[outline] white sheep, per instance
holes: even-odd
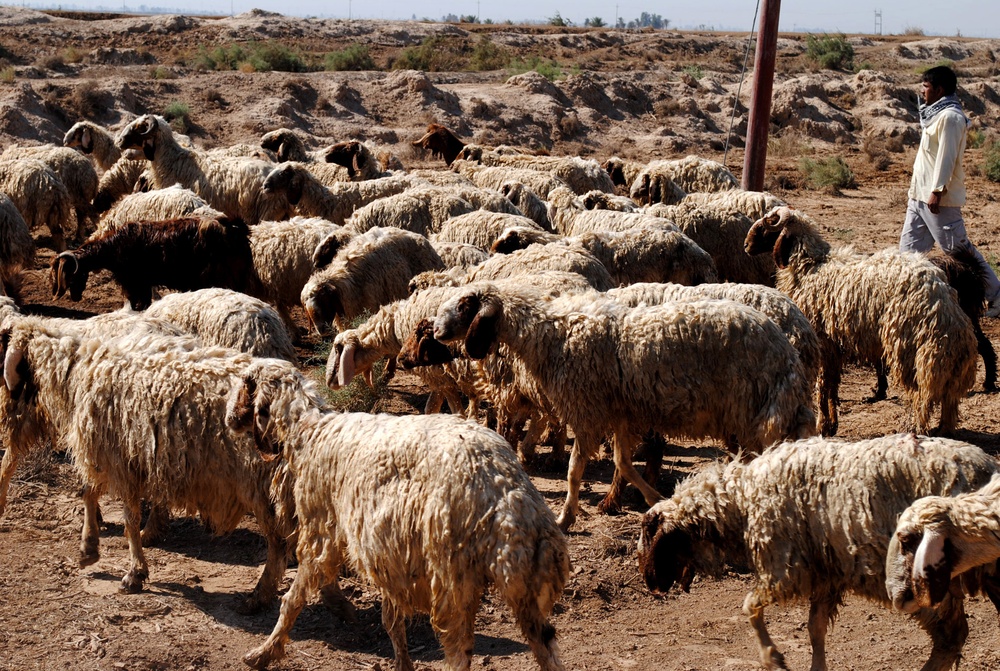
[[[607,268],[591,253],[583,248],[555,243],[544,245],[534,245],[506,254],[495,254],[481,264],[470,269],[464,277],[447,283],[456,284],[480,281],[490,281],[527,275],[544,270],[566,271],[580,274],[598,291],[606,291],[615,285]]]
[[[466,177],[480,187],[499,191],[505,183],[518,182],[526,186],[543,199],[548,199],[550,192],[557,188],[564,188],[569,189],[569,185],[563,180],[551,174],[525,168],[501,167],[486,167],[467,160],[456,160],[451,165],[452,170]]]
[[[460,242],[445,242],[432,240],[431,244],[438,253],[446,268],[456,268],[467,270],[485,261],[490,257],[488,252],[477,246]]]
[[[146,161],[121,158],[108,169],[100,178],[98,189],[93,202],[95,214],[100,214],[108,210],[120,199],[130,193],[149,190],[148,184],[152,181],[153,177]]]
[[[0,191],[0,294],[17,298],[20,294],[24,270],[33,268],[35,259],[35,247],[28,226],[17,207],[7,195]]]
[[[651,224],[676,228],[672,222],[659,216],[643,212],[629,212],[601,209],[590,210],[585,208],[581,199],[567,189],[556,189],[550,195],[548,208],[549,218],[555,231],[567,237],[593,231],[623,231],[638,226]]]
[[[183,147],[175,140],[171,127],[161,116],[145,115],[133,121],[120,131],[116,138],[117,147],[129,151],[126,155],[129,159],[140,155],[150,162],[156,187],[162,188],[178,183],[190,189],[203,198],[214,208],[228,216],[241,218],[250,225],[266,220],[282,220],[289,216],[287,203],[264,192],[262,184],[273,166],[269,162],[248,158],[213,158],[201,152]]]
[[[977,567],[995,563],[1000,557],[1000,478],[995,477],[979,491],[939,496],[928,496],[916,500],[900,515],[888,547],[885,565],[887,595],[896,609],[910,614],[925,608],[936,607],[949,596],[953,579]]]
[[[602,164],[602,168],[608,173],[616,187],[623,187],[627,192],[631,185],[639,174],[647,166],[644,163],[615,156],[609,158]]]
[[[70,148],[77,148],[85,155],[90,156],[102,171],[108,171],[121,157],[121,150],[115,145],[114,134],[102,126],[86,120],[75,123],[64,135],[63,145]]]
[[[457,242],[470,244],[488,251],[505,230],[511,227],[540,231],[544,230],[530,219],[524,216],[488,211],[481,209],[448,219],[429,237],[434,242]]]
[[[669,204],[679,202],[676,197],[678,192],[671,184],[679,188],[681,193],[724,191],[739,188],[739,182],[731,172],[720,163],[689,154],[685,159],[669,160],[659,160],[651,162],[635,177],[630,186],[630,195],[638,204],[645,205],[658,202]]]
[[[0,167],[0,191],[8,196],[17,208],[32,231],[42,225],[46,225],[51,234],[53,247],[58,251],[65,249],[65,235],[74,236],[76,231],[72,223],[71,211],[73,206],[71,197],[66,187],[54,172],[46,165],[37,159],[24,158],[4,161]]]
[[[329,265],[316,271],[301,291],[301,302],[315,329],[321,333],[332,321],[340,331],[345,329],[350,321],[366,311],[373,312],[383,305],[407,296],[409,280],[418,273],[427,270],[443,270],[444,264],[430,242],[424,236],[397,228],[373,228],[354,238],[339,250]]]
[[[758,640],[761,662],[769,669],[788,668],[767,631],[763,612],[766,605],[808,600],[810,607],[808,630],[813,651],[811,671],[825,671],[826,630],[848,592],[889,606],[885,588],[886,553],[897,517],[914,499],[931,494],[950,494],[979,487],[998,471],[997,462],[975,446],[946,439],[901,434],[854,442],[817,438],[779,444],[749,463],[713,464],[678,485],[672,497],[653,506],[643,518],[639,544],[639,567],[650,590],[666,593],[676,581],[686,592],[698,572],[719,576],[726,561],[743,566],[750,564],[755,574],[753,586],[742,605]],[[956,663],[968,631],[960,591],[936,609],[915,613],[919,623],[932,637],[934,649],[923,671],[946,671]],[[1000,584],[988,586],[995,598],[1000,597]]]
[[[292,338],[280,314],[268,304],[261,300],[232,290],[220,288],[208,288],[193,291],[169,294],[153,302],[145,311],[145,317],[165,320],[199,337],[205,345],[221,346],[257,357],[279,358],[295,363],[296,356]]]
[[[495,342],[505,343],[537,380],[561,420],[570,426],[576,436],[568,476],[568,493],[559,524],[567,530],[575,518],[583,469],[605,436],[614,435],[615,468],[653,504],[661,496],[641,478],[631,463],[631,451],[647,431],[693,438],[714,438],[758,452],[775,439],[810,435],[816,425],[800,360],[775,324],[754,309],[727,301],[699,301],[631,309],[595,295],[567,296],[548,302],[537,292],[526,289],[504,291],[488,283],[471,286],[442,305],[434,324],[434,337],[445,343],[462,339],[469,357],[483,358]]]
[[[67,189],[75,211],[77,227],[82,230],[93,217],[92,204],[98,189],[98,176],[92,163],[78,152],[68,147],[47,145],[24,147],[15,145],[7,148],[0,157],[0,162],[22,158],[31,158],[39,160],[50,167]]]
[[[820,375],[820,403],[823,431],[827,436],[836,432],[839,381],[843,358],[888,370],[891,379],[903,388],[910,405],[917,431],[927,433],[931,428],[931,413],[938,404],[941,408],[939,431],[952,431],[959,421],[959,402],[974,385],[978,351],[971,321],[959,304],[955,291],[948,285],[943,272],[923,256],[886,250],[867,257],[848,248],[832,250],[808,217],[787,207],[776,208],[753,224],[745,241],[747,253],[772,255],[778,268],[777,288],[791,297],[811,322],[819,338],[823,359]]]
[[[106,231],[117,228],[128,222],[143,220],[156,221],[193,216],[218,217],[223,215],[209,206],[207,202],[190,190],[177,184],[167,188],[129,194],[117,202],[101,216],[96,230],[93,235],[98,235]]]
[[[141,501],[196,512],[215,532],[230,532],[252,511],[268,545],[267,563],[254,590],[242,605],[248,611],[258,610],[273,601],[286,564],[287,539],[294,530],[294,520],[275,516],[274,501],[291,492],[281,480],[282,465],[262,458],[251,437],[232,433],[224,422],[227,396],[251,363],[252,357],[225,349],[179,346],[176,338],[157,335],[117,339],[75,337],[49,333],[35,325],[17,322],[4,337],[4,385],[0,390],[0,403],[5,415],[17,415],[21,421],[3,423],[5,444],[31,445],[46,437],[66,445],[83,480],[96,492],[107,491],[123,500],[126,538],[129,546],[129,568],[122,581],[122,591],[139,592],[149,573],[140,538]],[[292,364],[268,359],[292,372]]]
[[[528,187],[519,182],[504,182],[500,187],[499,191],[521,211],[523,215],[529,218],[545,230],[549,231],[553,230],[548,214],[547,204]]]
[[[397,670],[412,671],[406,641],[405,618],[419,612],[426,612],[443,645],[446,667],[455,671],[470,667],[476,613],[485,590],[490,587],[508,604],[541,669],[551,671],[563,670],[549,616],[569,576],[568,548],[545,501],[518,464],[508,444],[495,433],[472,422],[449,416],[401,416],[335,413],[326,411],[314,385],[296,372],[259,359],[234,389],[226,416],[230,428],[254,433],[261,448],[282,457],[294,479],[294,504],[299,523],[297,539],[298,572],[290,590],[283,598],[280,617],[267,642],[245,655],[244,662],[258,669],[283,656],[289,632],[312,591],[336,580],[344,564],[382,590],[382,621],[392,642]]]
[[[693,205],[703,206],[713,210],[732,210],[746,215],[751,221],[755,221],[773,209],[786,204],[783,200],[768,192],[747,191],[737,188],[723,191],[711,192],[697,192],[688,194],[681,203],[686,206]]]
[[[397,194],[378,199],[356,210],[344,225],[358,234],[377,227],[391,227],[400,228],[424,235],[429,235],[438,230],[447,219],[474,211],[476,207],[449,188],[417,186]]]
[[[592,191],[614,193],[614,185],[609,174],[597,161],[574,156],[565,157],[542,156],[526,154],[512,154],[484,151],[477,154],[473,160],[485,166],[521,168],[548,173],[562,180],[579,196]]]

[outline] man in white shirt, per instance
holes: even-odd
[[[908,194],[908,205],[900,242],[901,251],[926,252],[936,243],[946,252],[964,248],[975,256],[983,270],[987,283],[985,295],[989,304],[985,313],[988,317],[1000,317],[1000,279],[967,237],[960,207],[967,202],[962,161],[969,122],[956,95],[957,77],[949,67],[939,65],[923,73],[919,114],[922,131]]]

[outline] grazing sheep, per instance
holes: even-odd
[[[606,291],[615,285],[606,267],[590,252],[582,248],[555,243],[546,245],[533,245],[509,254],[494,255],[483,263],[469,270],[463,283],[482,281],[490,281],[508,278],[527,276],[535,272],[550,270],[572,272],[583,276],[593,288],[599,291]]]
[[[115,144],[114,135],[102,126],[85,120],[76,123],[64,134],[63,145],[70,148],[77,148],[85,155],[92,157],[99,168],[103,171],[108,171],[121,157],[121,151]]]
[[[750,463],[713,464],[678,485],[673,496],[654,505],[643,518],[639,544],[639,566],[649,589],[666,593],[676,581],[686,592],[698,572],[719,576],[725,562],[751,566],[757,575],[742,608],[756,634],[761,661],[769,669],[786,669],[785,661],[767,632],[763,609],[768,605],[808,599],[810,606],[808,630],[813,651],[811,671],[826,671],[825,642],[827,629],[848,592],[888,606],[885,585],[886,552],[899,514],[914,500],[925,495],[955,493],[980,487],[997,469],[997,462],[977,447],[955,441],[902,434],[855,442],[816,438],[774,446]],[[919,624],[931,635],[934,647],[923,671],[945,671],[955,664],[968,633],[961,593],[951,595],[938,609],[915,612]],[[1000,585],[992,581],[985,586],[994,598],[1000,597]]]
[[[286,162],[315,163],[324,162],[322,151],[318,153],[312,153],[307,150],[301,137],[291,129],[280,128],[264,134],[261,138],[260,146],[267,150],[274,152],[279,162]]]
[[[391,227],[400,228],[423,235],[429,235],[438,230],[443,223],[451,218],[474,211],[476,207],[450,189],[438,187],[418,187],[397,194],[378,199],[355,211],[345,224],[348,229],[356,233],[361,233],[375,227]]]
[[[685,194],[696,192],[716,192],[739,188],[739,182],[725,166],[717,162],[691,155],[683,159],[673,160],[660,160],[649,163],[635,178],[631,184],[629,196],[642,206],[654,203],[674,204],[680,200],[676,198],[678,193]]]
[[[579,196],[592,191],[613,193],[615,185],[604,168],[594,160],[571,157],[540,156],[532,154],[507,154],[484,151],[472,156],[463,157],[485,166],[529,169],[548,173],[562,180]]]
[[[406,643],[405,618],[419,612],[427,613],[444,649],[446,667],[456,671],[470,668],[475,616],[486,588],[492,587],[509,606],[541,669],[548,671],[562,670],[553,627],[547,619],[569,576],[569,551],[546,503],[517,462],[508,444],[493,431],[453,416],[401,416],[327,412],[314,385],[298,373],[263,359],[253,365],[232,394],[226,419],[230,428],[252,432],[262,451],[280,455],[294,479],[294,505],[299,522],[297,546],[298,570],[293,586],[283,598],[280,617],[267,642],[245,655],[244,662],[259,670],[283,656],[288,634],[312,591],[336,581],[343,564],[381,589],[383,623],[392,642],[397,670],[412,671]]]
[[[451,130],[439,124],[430,123],[424,135],[419,139],[411,142],[411,146],[417,147],[431,151],[433,156],[442,158],[447,166],[451,166],[466,144],[457,138]]]
[[[100,269],[108,269],[121,287],[125,298],[134,310],[142,310],[150,305],[153,287],[160,286],[185,291],[215,286],[229,288],[253,294],[259,291],[252,258],[247,225],[243,221],[221,218],[183,218],[174,220],[129,222],[116,229],[89,239],[74,252],[64,252],[53,259],[51,266],[53,293],[56,299],[68,292],[73,301],[80,300],[90,273]]]
[[[624,159],[617,157],[611,157],[604,162],[602,166],[612,179],[613,184],[617,187],[624,187],[626,191],[628,190],[638,176],[647,165],[640,162]]]
[[[696,205],[717,211],[732,210],[743,214],[753,221],[755,221],[771,210],[786,203],[779,198],[767,192],[746,191],[738,188],[724,191],[710,192],[699,192],[688,194],[682,201],[685,206]]]
[[[93,217],[92,204],[98,189],[98,176],[92,163],[78,152],[68,147],[49,145],[26,147],[14,145],[6,149],[0,157],[0,162],[25,158],[38,159],[52,170],[67,189],[76,215],[77,227],[82,230]]]
[[[0,193],[0,292],[4,296],[9,296],[16,299],[20,296],[24,270],[33,268],[35,259],[35,247],[26,222],[12,200],[5,193]]]
[[[221,147],[212,148],[205,151],[205,155],[214,158],[251,158],[268,162],[273,164],[277,162],[277,158],[276,154],[259,146],[245,143],[239,143],[239,144]]]
[[[148,191],[147,182],[152,180],[152,175],[149,171],[147,162],[140,160],[131,160],[122,158],[113,165],[100,177],[98,189],[93,202],[94,214],[99,215],[109,209],[120,199],[130,193]]]
[[[584,208],[588,210],[598,209],[619,211],[626,212],[636,212],[641,210],[632,199],[624,196],[619,196],[599,190],[594,190],[585,193],[580,196],[580,201]]]
[[[281,317],[275,309],[260,299],[227,289],[219,288],[207,288],[193,291],[170,294],[152,303],[144,313],[146,317],[163,319],[199,337],[206,346],[221,346],[257,357],[279,358],[295,363],[296,356],[292,338]]]
[[[467,270],[489,259],[489,253],[477,246],[460,242],[444,242],[432,240],[432,245],[439,255],[446,268],[456,268]]]
[[[555,231],[566,236],[572,236],[594,231],[622,231],[642,225],[651,224],[676,228],[672,222],[659,216],[641,212],[628,212],[600,209],[591,210],[585,209],[581,200],[568,189],[557,189],[550,194],[548,210],[550,220]]]
[[[65,235],[73,236],[76,232],[71,223],[72,199],[66,187],[54,172],[41,161],[31,158],[5,160],[0,167],[0,191],[8,196],[19,211],[31,231],[42,225],[47,226],[51,235],[53,247],[58,251],[65,249]]]
[[[922,609],[938,607],[949,595],[953,579],[977,567],[996,562],[1000,556],[1000,477],[995,477],[980,490],[949,495],[927,496],[916,500],[900,515],[888,547],[885,565],[886,575],[885,588],[895,609],[912,614]]]
[[[322,334],[332,322],[343,331],[351,320],[367,311],[374,312],[381,306],[407,296],[409,280],[420,271],[444,269],[444,263],[425,236],[395,228],[373,228],[352,239],[338,251],[330,264],[314,273],[301,292],[301,302],[315,329]]]
[[[127,125],[117,136],[116,145],[123,150],[135,150],[126,155],[139,154],[150,162],[154,177],[154,185],[161,188],[178,183],[190,189],[203,198],[214,208],[230,217],[240,217],[251,226],[263,220],[279,220],[289,218],[288,204],[264,192],[262,185],[273,166],[269,162],[247,158],[214,158],[195,150],[182,147],[175,139],[170,125],[161,117],[146,114]]]
[[[559,243],[567,240],[566,236],[541,230],[536,227],[513,226],[504,230],[495,240],[490,249],[491,254],[509,254],[536,244],[547,245],[551,243]]]
[[[795,351],[773,322],[752,308],[727,301],[699,301],[629,309],[613,301],[592,295],[563,297],[550,303],[529,289],[503,291],[487,282],[467,288],[441,306],[434,324],[434,338],[446,343],[462,339],[469,357],[483,358],[495,342],[503,343],[523,362],[553,405],[559,418],[571,427],[576,437],[570,462],[567,499],[559,519],[561,528],[569,529],[575,518],[583,469],[604,436],[613,435],[615,468],[653,504],[661,497],[631,465],[631,450],[648,431],[697,439],[712,437],[757,453],[777,438],[810,436],[816,426],[802,367]]]
[[[566,182],[560,178],[546,172],[542,172],[525,168],[501,167],[487,167],[465,160],[456,160],[451,165],[451,169],[468,178],[479,187],[499,191],[505,183],[514,182],[522,183],[543,199],[547,199],[554,189],[563,188],[571,190]]]
[[[102,215],[93,236],[97,236],[120,227],[126,223],[134,221],[157,221],[188,217],[219,217],[223,215],[209,206],[207,202],[189,189],[176,185],[167,188],[130,194],[120,200]]]
[[[107,491],[123,500],[126,538],[129,546],[129,568],[122,581],[122,591],[138,593],[149,573],[140,538],[141,501],[196,512],[219,534],[233,530],[252,511],[268,545],[268,559],[257,585],[241,607],[255,612],[273,601],[286,564],[287,538],[295,530],[291,517],[280,519],[275,515],[273,502],[291,491],[281,483],[282,464],[262,458],[250,437],[232,433],[225,424],[226,398],[254,359],[223,348],[178,347],[177,338],[146,335],[141,341],[78,337],[46,333],[45,329],[22,321],[4,334],[4,386],[0,387],[0,407],[22,419],[19,423],[4,423],[4,444],[34,444],[47,437],[65,444],[82,479],[96,492]],[[295,369],[290,363],[267,360],[290,371]],[[97,547],[82,562],[97,561]]]
[[[527,217],[533,221],[546,231],[553,231],[552,225],[549,219],[547,204],[530,189],[519,182],[505,182],[498,190]]]
[[[507,228],[514,227],[542,232],[542,228],[529,218],[524,216],[479,210],[447,219],[430,237],[435,242],[457,242],[470,244],[488,251]]]
[[[959,419],[959,402],[975,383],[976,345],[972,324],[940,270],[923,256],[886,250],[867,257],[848,249],[832,250],[808,217],[788,207],[778,207],[754,223],[746,238],[746,251],[751,254],[771,253],[778,268],[777,288],[791,297],[811,322],[819,338],[823,358],[820,375],[820,405],[824,435],[836,433],[839,382],[843,358],[886,369],[894,382],[903,388],[910,404],[917,431],[925,434],[931,429],[931,415],[936,404],[942,406],[938,431],[954,431]]]
[[[401,193],[414,185],[413,180],[405,174],[356,182],[342,182],[328,186],[321,182],[306,164],[287,162],[274,167],[263,182],[263,190],[284,199],[299,215],[320,217],[341,225],[358,209],[376,200]]]

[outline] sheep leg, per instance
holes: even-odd
[[[522,465],[526,466],[534,460],[536,455],[536,449],[546,424],[541,417],[536,414],[528,419],[526,423],[527,429],[519,442],[517,451],[519,460]]]
[[[748,617],[758,641],[761,662],[768,670],[781,669],[788,670],[783,655],[777,649],[767,630],[764,618],[764,607],[756,593],[750,592],[744,601],[743,610]]]
[[[0,460],[0,519],[4,514],[9,486],[18,462],[18,456],[12,447],[8,447],[4,452],[2,460]]]
[[[267,544],[267,560],[257,583],[250,595],[241,603],[237,610],[244,614],[253,614],[270,605],[276,597],[278,585],[286,569],[288,550],[287,540],[267,524],[262,522],[263,516],[258,515],[258,522],[262,525]]]
[[[839,386],[841,378],[842,364],[840,357],[832,343],[826,343],[822,346],[823,356],[823,361],[820,374],[820,407],[822,416],[820,428],[822,436],[832,436],[836,434],[838,427]]]
[[[136,497],[124,500],[124,517],[125,535],[128,541],[130,558],[130,568],[122,580],[120,591],[128,593],[139,593],[142,589],[143,583],[148,577],[148,565],[142,549],[140,534],[141,520],[141,501]]]
[[[917,614],[917,619],[931,637],[933,645],[930,657],[920,671],[948,671],[960,660],[962,649],[969,633],[969,629],[964,609],[964,598],[949,593],[935,609],[921,609]]]
[[[562,510],[557,520],[559,527],[565,532],[571,527],[575,520],[579,505],[579,491],[581,486],[583,473],[590,457],[599,447],[598,442],[589,436],[585,437],[577,435],[570,456],[567,477],[567,497]]]
[[[941,401],[941,413],[940,422],[933,434],[943,436],[951,435],[957,427],[959,416],[959,404],[960,398],[949,390],[945,394]],[[918,411],[918,426],[926,426],[930,419],[930,411],[931,403],[922,404]],[[921,429],[924,433],[927,429]]]
[[[810,671],[827,671],[825,652],[825,643],[828,627],[833,611],[833,604],[824,599],[813,599],[810,605],[808,628],[812,651],[812,659]]]
[[[440,412],[445,399],[442,393],[433,390],[428,396],[424,410],[424,414],[434,414]]]
[[[141,533],[141,540],[144,547],[150,547],[155,545],[163,540],[170,522],[170,510],[168,506],[162,503],[152,503],[149,515]]]
[[[413,671],[414,667],[408,652],[405,625],[405,619],[395,606],[387,594],[383,590],[382,615],[382,622],[390,638],[393,648],[395,661],[394,662],[395,671]]]
[[[315,570],[313,562],[303,562],[299,567],[295,580],[281,601],[280,611],[278,620],[271,634],[263,645],[248,652],[243,658],[244,663],[254,669],[264,669],[271,662],[282,658],[285,654],[285,646],[289,637],[289,632],[308,599],[309,587],[314,581],[312,574]]]
[[[873,387],[871,395],[862,401],[866,403],[873,403],[887,399],[888,380],[887,373],[887,368],[884,363],[880,363],[874,367],[877,375],[875,388]]]
[[[562,466],[566,461],[565,447],[567,443],[567,430],[565,424],[557,420],[550,418],[548,422],[548,433],[542,439],[542,443],[552,446],[552,451],[548,458],[551,465],[556,466]]]
[[[532,600],[526,599],[521,608],[515,608],[515,616],[523,634],[529,645],[539,666],[542,671],[563,671],[564,667],[560,659],[555,629],[539,610],[538,604]]]
[[[981,326],[978,319],[973,321],[974,328],[974,332],[977,342],[977,349],[983,361],[985,370],[985,377],[983,385],[984,392],[991,393],[998,391],[997,382],[997,355],[992,343],[982,330]]]
[[[632,434],[623,434],[617,431],[613,438],[614,459],[616,470],[630,483],[638,488],[642,493],[647,503],[651,506],[661,499],[662,497],[649,483],[645,481],[632,464],[631,457],[633,447],[640,442],[640,438]],[[612,486],[605,498],[598,506],[602,512],[609,512],[621,510],[621,490],[614,487],[614,479]]]
[[[432,614],[432,624],[437,632],[444,650],[445,666],[450,671],[466,671],[470,669],[474,646],[474,630],[475,618],[482,596],[482,590],[473,590],[468,600],[453,613],[446,617],[440,617],[440,612]]]
[[[355,606],[344,595],[339,585],[339,581],[337,579],[321,588],[321,598],[324,605],[330,612],[344,621],[354,624],[358,622]]]
[[[81,568],[97,563],[100,557],[99,548],[99,520],[100,514],[98,505],[101,492],[97,486],[88,483],[84,485],[82,494],[83,504],[83,521],[79,564]]]
[[[443,393],[448,404],[450,413],[459,416],[465,416],[466,412],[466,404],[462,402],[461,396],[456,390],[449,390]]]

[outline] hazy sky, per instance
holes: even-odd
[[[677,28],[710,28],[746,31],[752,26],[757,0],[688,0],[681,2],[644,2],[640,0],[489,0],[240,0],[124,0],[121,6],[112,0],[67,0],[62,7],[111,8],[150,6],[217,11],[221,14],[240,13],[256,8],[297,16],[395,19],[428,18],[437,20],[450,13],[458,16],[471,15],[500,22],[507,20],[542,21],[556,13],[580,26],[587,17],[600,17],[608,24],[614,23],[616,15],[627,21],[636,18],[643,12],[658,14]],[[781,7],[780,31],[818,31],[854,33],[873,33],[875,29],[875,11],[881,10],[882,33],[902,33],[908,28],[920,28],[928,35],[961,35],[971,37],[1000,37],[1000,3],[995,0],[952,0],[932,3],[909,0],[839,0],[835,1],[785,0]],[[46,0],[42,6],[57,6]],[[28,6],[39,6],[39,2],[29,2]]]

